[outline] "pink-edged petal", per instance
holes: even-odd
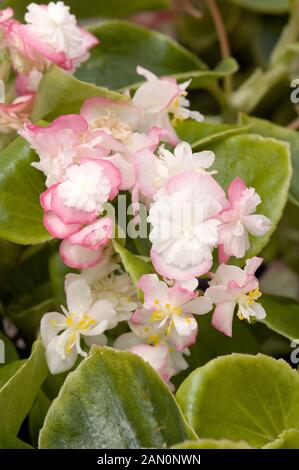
[[[61,199],[58,194],[57,190],[58,186],[52,191],[51,207],[53,212],[62,219],[61,220],[66,224],[90,224],[97,217],[97,213],[95,211],[91,212],[88,212],[68,207],[64,205]]]
[[[246,184],[240,177],[236,177],[230,184],[229,188],[228,189],[228,198],[230,203],[233,204],[238,200],[241,198],[242,194],[246,188]]]
[[[192,329],[188,335],[179,335],[174,327],[173,329],[172,329],[170,337],[175,346],[177,350],[177,351],[181,352],[192,345],[196,342],[197,333],[198,331],[198,326],[196,321],[196,326],[194,323],[194,328]]]
[[[260,266],[263,262],[263,258],[259,257],[252,257],[246,261],[246,265],[244,269],[245,272],[250,276],[254,276],[256,271]]]
[[[266,217],[267,216],[256,214],[245,216],[242,218],[242,222],[245,227],[248,231],[250,233],[255,236],[262,236],[266,234],[269,230],[272,224],[271,225],[271,220]]]
[[[124,157],[118,153],[111,156],[107,157],[107,161],[109,161],[116,168],[120,171],[121,179],[121,184],[119,189],[124,190],[129,190],[134,186],[135,182],[135,172],[134,165]]]
[[[9,26],[6,33],[6,40],[9,46],[17,49],[25,58],[34,63],[40,63],[47,60],[67,70],[72,69],[72,61],[68,58],[64,52],[58,51],[51,46],[45,43],[26,25],[21,24],[17,22],[12,22]],[[46,67],[46,61],[44,65]]]
[[[103,253],[101,249],[97,250],[92,250],[83,246],[70,244],[68,240],[64,239],[60,245],[60,255],[64,263],[68,266],[72,268],[79,269],[85,269],[96,265],[103,257]]]
[[[138,280],[137,287],[143,291],[145,304],[149,308],[157,308],[157,304],[164,305],[169,302],[169,290],[167,284],[164,282],[159,280],[158,276],[155,274],[145,274]]]
[[[180,284],[176,283],[173,287],[169,288],[169,296],[170,302],[172,306],[180,306],[187,303],[188,302],[192,299],[194,299],[197,295],[196,293],[192,291],[188,291],[188,290],[181,287]]]
[[[222,244],[221,243],[218,247],[218,256],[219,262],[225,264],[229,261],[230,257],[225,251],[224,245]]]
[[[90,161],[97,164],[102,167],[104,171],[106,176],[109,180],[111,187],[109,198],[110,200],[114,199],[117,195],[121,186],[122,182],[120,170],[109,161],[106,159],[107,160],[101,159],[95,159],[83,158],[81,161],[82,165],[83,164]]]
[[[193,330],[197,330],[197,323],[195,319],[192,314],[184,314],[183,316],[181,315],[173,315],[173,320],[174,328],[179,336],[188,336],[192,335]],[[170,335],[171,337],[171,332]]]
[[[189,291],[193,291],[197,289],[198,285],[198,279],[194,277],[186,281],[177,281],[177,285],[178,283],[182,288],[187,290]]]
[[[45,213],[43,219],[44,225],[47,230],[53,237],[57,238],[64,239],[69,237],[75,233],[81,228],[81,224],[64,224],[60,218],[54,213],[54,212],[50,211]]]
[[[197,314],[200,315],[208,313],[212,308],[212,303],[211,299],[208,298],[208,296],[199,296],[192,300],[191,300],[183,306],[183,311],[187,313]]]
[[[236,305],[235,301],[228,301],[217,305],[213,314],[212,320],[212,324],[217,330],[230,337],[232,336],[232,327],[235,305]]]
[[[158,175],[156,161],[157,157],[148,149],[142,149],[135,154],[133,158],[134,165],[135,169],[136,180],[141,193],[145,196],[152,198],[158,189],[155,183],[155,181]]]
[[[142,341],[135,333],[129,332],[130,333],[125,333],[119,336],[116,340],[113,345],[113,347],[120,350],[124,350],[129,349],[133,346],[135,346],[141,343]]]
[[[139,109],[129,100],[119,101],[111,100],[107,98],[103,97],[94,97],[86,100],[81,108],[80,113],[88,122],[91,126],[96,127],[104,127],[98,124],[103,116],[107,116],[107,111],[112,113],[114,115],[122,122],[124,122],[132,126],[132,128],[136,128],[140,121],[141,117],[141,113]]]
[[[133,325],[145,325],[149,322],[153,312],[153,309],[139,308],[132,314],[130,321]]]
[[[234,281],[241,287],[242,286],[246,283],[247,276],[245,272],[240,268],[236,266],[230,265],[221,264],[218,268],[215,274],[213,275],[211,285],[216,283],[218,284],[222,284],[223,286],[227,286],[228,282],[233,280]]]
[[[163,276],[170,279],[174,279],[179,281],[183,281],[191,279],[202,275],[207,273],[210,269],[212,265],[212,261],[209,260],[201,262],[200,264],[193,266],[189,266],[186,268],[181,268],[175,265],[167,263],[161,256],[152,249],[150,254],[152,262],[157,272]]]
[[[88,124],[86,120],[82,116],[75,114],[71,114],[67,115],[61,116],[57,118],[50,124],[46,126],[41,126],[29,123],[26,127],[30,131],[34,134],[40,134],[55,133],[65,129],[69,129],[73,130],[77,134],[84,132],[88,130]]]
[[[13,18],[14,12],[12,8],[8,7],[0,11],[0,24],[6,23],[9,20]]]
[[[233,296],[232,297],[232,293],[227,290],[223,285],[214,285],[206,289],[205,294],[205,298],[209,299],[215,304],[231,301]]]
[[[152,346],[144,344],[140,344],[130,347],[130,351],[139,356],[146,362],[150,364],[152,368],[154,368],[159,374],[164,376],[164,370],[167,364],[168,350],[167,346],[160,345],[156,346]]]
[[[55,188],[57,188],[58,184],[54,184],[51,186],[45,191],[40,195],[40,202],[42,207],[44,211],[51,211],[52,209],[52,195]]]
[[[156,150],[159,145],[162,138],[166,136],[167,134],[167,130],[163,128],[156,126],[152,126],[148,131],[146,135],[147,135],[148,139],[152,142],[150,146],[147,148],[153,152]]]
[[[172,194],[178,191],[178,188],[188,187],[188,185],[191,187],[197,187],[197,195],[207,196],[211,197],[211,193],[213,195],[213,199],[217,202],[223,207],[226,201],[226,197],[224,192],[220,185],[216,181],[213,177],[207,174],[200,174],[196,172],[187,171],[176,176],[171,179],[167,184],[165,188],[168,194]],[[211,216],[217,214],[210,214],[210,218]]]
[[[75,233],[69,237],[69,243],[72,244],[84,246],[93,250],[98,250],[101,245],[106,245],[112,237],[113,231],[113,224],[112,219],[108,217],[104,217],[83,228]]]
[[[137,89],[133,98],[133,103],[137,106],[141,108],[147,113],[152,114],[156,114],[161,112],[167,109],[174,101],[180,95],[180,91],[175,80],[171,82],[167,80],[163,79],[153,79],[155,80],[150,80],[143,84]]]
[[[164,137],[163,141],[164,140],[173,146],[176,146],[179,142],[180,144],[180,139],[177,134],[172,124],[167,111],[162,111],[161,113],[157,115],[155,120],[154,122],[156,126],[163,128],[165,132],[163,137]]]

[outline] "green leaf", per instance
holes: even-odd
[[[107,348],[101,348],[94,346],[90,356],[73,372],[69,374],[61,389],[58,397],[52,404],[46,417],[43,429],[40,434],[40,448],[151,448],[157,448],[169,446],[186,439],[196,439],[196,435],[187,425],[169,389],[152,368],[139,357],[129,352],[122,352]]]
[[[41,389],[38,394],[37,398],[30,411],[28,419],[29,431],[30,437],[32,442],[35,447],[38,447],[38,439],[40,430],[43,425],[45,417],[51,404],[51,402]]]
[[[259,134],[265,137],[272,137],[279,140],[284,141],[290,144],[291,155],[292,159],[293,168],[294,170],[289,194],[291,201],[298,205],[299,205],[299,133],[293,130],[285,128],[263,119],[252,117],[244,115],[241,115],[241,123],[250,126],[250,132],[254,133]]]
[[[44,76],[37,92],[31,117],[34,122],[44,118],[51,120],[63,114],[67,114],[78,113],[84,101],[89,98],[96,96],[102,96],[114,100],[128,100],[126,96],[109,90],[105,88],[98,87],[91,83],[85,83],[68,74],[62,70],[55,66],[51,66],[47,73]]]
[[[245,125],[223,124],[205,122],[198,122],[191,120],[185,120],[179,122],[176,126],[176,131],[181,140],[189,142],[195,151],[205,148],[210,144],[234,135],[245,134],[250,127]]]
[[[230,354],[234,352],[238,353],[257,354],[259,351],[259,346],[255,338],[250,330],[250,326],[241,321],[236,317],[234,318],[233,329],[233,334],[232,338],[226,336],[214,328],[211,324],[211,314],[201,316],[197,316],[198,328],[199,334],[198,339],[194,345],[190,347],[190,356],[186,356],[185,358],[189,365],[188,369],[183,371],[172,379],[175,385],[179,385],[193,370],[205,364],[216,357]]]
[[[200,439],[196,441],[186,441],[176,445],[171,448],[176,449],[247,449],[251,448],[245,441],[239,442],[235,442],[224,439],[219,440],[211,439]]]
[[[82,0],[67,0],[66,4],[71,7],[71,13],[75,14],[78,18],[86,18],[100,16],[126,16],[135,13],[139,11],[160,9],[164,8],[168,8],[170,4],[169,0],[132,0],[128,1],[120,0],[111,0],[108,2],[105,0],[82,2]],[[27,5],[32,2],[29,0],[4,0],[2,8],[10,6],[14,9],[15,17],[20,20],[23,20]],[[41,4],[48,4],[50,0],[38,0],[34,3]]]
[[[0,152],[0,190],[1,194],[0,203],[0,236],[10,241],[21,244],[35,244],[43,242],[52,238],[43,226],[43,214],[39,199],[40,194],[44,189],[44,179],[40,172],[29,165],[36,159],[35,154],[29,147],[29,144],[19,137]]]
[[[128,22],[115,20],[103,22],[91,28],[91,32],[100,39],[100,44],[92,49],[89,61],[83,64],[78,70],[76,74],[81,80],[94,83],[98,85],[115,89],[134,86],[144,80],[136,74],[136,66],[140,65],[159,75],[178,75],[183,74],[183,78],[189,77],[189,72],[198,72],[206,70],[206,66],[194,55],[167,36],[155,31],[143,28]]]
[[[299,431],[295,429],[289,429],[284,431],[283,431],[275,441],[270,443],[265,446],[266,449],[299,449]]]
[[[27,360],[18,360],[16,361],[11,363],[2,367],[1,366],[0,373],[0,390],[8,380],[23,366],[26,361]]]
[[[7,364],[18,360],[19,358],[18,352],[17,352],[16,348],[13,343],[5,334],[0,331],[0,368],[2,365],[2,359],[4,360],[3,363]],[[1,354],[2,350],[1,347],[1,343],[3,340],[4,353],[4,357],[2,358]]]
[[[261,447],[276,439],[283,430],[290,428],[299,429],[299,375],[284,360],[278,360],[259,354],[255,356],[236,354],[228,356],[217,358],[195,371],[183,382],[176,395],[178,401],[188,421],[197,433],[199,437],[217,439],[228,439],[236,442],[242,440],[254,447]]]
[[[266,318],[262,322],[272,330],[292,340],[299,339],[299,301],[286,297],[267,294],[263,294],[260,300],[267,313]]]
[[[251,240],[251,247],[246,254],[246,259],[259,253],[267,243],[281,217],[287,198],[292,171],[289,148],[287,144],[270,138],[264,138],[254,134],[231,137],[211,145],[210,149],[214,151],[216,158],[213,168],[219,171],[215,177],[226,190],[230,183],[236,176],[240,176],[247,184],[247,186],[253,186],[262,199],[262,203],[257,208],[258,213],[265,215],[271,220],[272,224],[271,228],[265,236],[261,237],[253,237]]]
[[[154,272],[153,268],[150,262],[146,262],[140,257],[132,253],[127,249],[119,244],[116,240],[113,240],[113,245],[116,252],[120,255],[121,261],[126,271],[130,276],[135,286],[138,281],[143,274],[148,274]]]
[[[39,340],[33,347],[31,355],[8,381],[0,389],[0,420],[1,424],[0,431],[0,448],[3,447],[3,443],[8,436],[16,437],[18,433],[21,425],[31,408],[39,390],[48,373],[43,346]]]
[[[52,252],[49,258],[49,272],[51,284],[52,289],[55,300],[58,305],[65,305],[66,301],[65,291],[64,286],[64,279],[67,274],[74,271],[63,263],[59,253],[56,248],[56,250]]]
[[[229,0],[230,2],[235,4],[246,9],[262,13],[276,14],[287,13],[289,9],[289,0]]]

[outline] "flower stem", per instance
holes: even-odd
[[[216,1],[217,0],[207,0],[207,5],[210,11],[211,16],[212,16],[215,27],[217,34],[220,47],[221,54],[223,59],[230,57],[230,47],[224,23]],[[228,96],[231,94],[233,88],[232,79],[231,75],[224,78],[224,87],[225,91]]]

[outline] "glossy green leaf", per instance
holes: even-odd
[[[259,354],[255,356],[236,354],[215,359],[195,371],[183,382],[176,395],[178,401],[188,421],[195,430],[200,438],[227,439],[237,441],[243,440],[253,447],[261,447],[275,440],[283,430],[290,428],[299,429],[299,375],[284,360],[278,360]]]
[[[75,371],[69,374],[61,389],[58,397],[51,405],[40,434],[40,448],[131,448],[167,447],[186,439],[196,439],[194,432],[188,427],[170,391],[162,380],[147,363],[137,356],[129,352],[122,352],[107,348],[93,347],[91,354]]]
[[[0,347],[0,368],[2,365],[2,360],[3,358],[4,364],[7,364],[18,360],[19,356],[15,346],[11,340],[0,330],[0,342],[4,341],[3,342],[4,348],[4,357],[2,358],[1,354],[2,350],[1,344]]]
[[[289,0],[228,0],[232,3],[244,8],[261,13],[279,14],[288,12],[289,8]]]
[[[43,242],[52,238],[43,226],[43,214],[39,199],[40,194],[44,189],[44,179],[41,173],[29,165],[36,159],[35,153],[29,148],[29,144],[19,137],[0,152],[0,190],[1,194],[0,203],[0,236],[10,241],[21,244],[34,244]]]
[[[283,431],[275,441],[270,443],[265,446],[266,449],[299,449],[299,431],[295,429],[289,429],[284,431]]]
[[[299,134],[297,131],[285,128],[272,123],[272,122],[263,119],[242,115],[241,118],[241,123],[250,126],[250,132],[256,133],[261,135],[265,137],[272,137],[279,140],[284,141],[290,144],[291,155],[292,159],[293,169],[293,175],[289,194],[292,201],[298,205],[299,205]]]
[[[161,9],[162,8],[166,8],[170,6],[169,0],[132,0],[128,1],[120,0],[110,0],[108,3],[107,0],[91,0],[87,2],[83,2],[82,0],[67,0],[65,3],[71,7],[71,13],[75,14],[78,18],[87,18],[97,16],[123,16],[132,14],[140,11]],[[23,20],[27,5],[32,2],[30,0],[3,0],[3,7],[10,6],[14,9],[16,18]],[[41,4],[48,4],[50,0],[38,0],[34,3]]]
[[[9,436],[16,437],[22,423],[32,406],[39,390],[48,373],[48,371],[44,355],[44,348],[39,340],[34,346],[30,357],[4,385],[0,389],[0,420],[1,424],[0,431],[0,448],[3,447],[3,441]]]
[[[224,439],[217,440],[215,439],[200,439],[196,441],[186,441],[176,445],[171,448],[176,449],[247,449],[251,448],[245,441],[239,442],[235,442]]]
[[[135,285],[143,274],[146,274],[154,272],[153,268],[150,262],[146,262],[143,258],[136,255],[132,253],[127,249],[114,240],[113,245],[116,252],[120,255],[121,261],[126,271],[130,276],[134,284]]]
[[[86,83],[79,80],[53,65],[44,76],[37,92],[31,117],[34,122],[44,118],[51,120],[63,114],[67,114],[78,113],[84,101],[89,98],[96,96],[103,96],[113,100],[127,100],[125,96],[102,87],[98,87],[91,83]]]
[[[280,334],[292,340],[299,339],[299,302],[291,298],[267,294],[263,294],[260,300],[266,311],[267,315],[263,322],[265,324],[271,329]]]
[[[246,133],[250,127],[245,125],[224,124],[212,123],[204,121],[205,122],[198,122],[191,120],[185,120],[180,122],[176,126],[176,131],[181,140],[189,142],[192,146],[193,150],[197,151],[203,148],[208,148],[209,144],[219,141],[231,136]]]
[[[189,77],[188,72],[198,72],[206,70],[206,66],[194,55],[167,36],[155,31],[143,28],[128,22],[114,20],[102,22],[89,30],[100,39],[100,44],[91,50],[90,60],[82,65],[78,70],[76,74],[81,80],[95,83],[100,86],[116,89],[133,86],[143,81],[143,77],[136,75],[136,66],[139,65],[150,70],[158,75],[178,75],[183,74],[183,78]]]
[[[261,237],[255,237],[251,239],[251,247],[246,254],[246,259],[259,253],[268,241],[282,215],[283,210],[286,203],[292,172],[291,162],[289,148],[286,143],[250,134],[227,138],[226,140],[210,145],[210,149],[214,151],[216,158],[213,168],[219,171],[215,177],[226,190],[235,177],[239,176],[250,186],[254,187],[261,198],[262,202],[258,207],[257,212],[266,216],[273,222],[271,228],[265,236]]]

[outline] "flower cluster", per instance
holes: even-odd
[[[211,325],[231,337],[234,313],[250,322],[265,318],[265,311],[257,301],[261,294],[255,273],[263,259],[255,257],[248,260],[244,269],[228,264],[230,257],[244,258],[253,238],[263,236],[270,229],[271,221],[255,211],[262,200],[253,187],[249,187],[237,176],[225,191],[218,182],[213,165],[216,157],[212,151],[206,150],[194,153],[188,143],[180,141],[175,131],[175,122],[188,118],[200,121],[204,118],[199,112],[190,110],[186,90],[190,82],[180,84],[173,78],[159,77],[138,65],[137,73],[146,79],[131,95],[125,94],[117,102],[100,95],[86,100],[77,114],[61,116],[46,126],[38,126],[27,120],[19,132],[37,153],[39,160],[32,165],[45,175],[45,189],[40,198],[44,214],[44,225],[52,236],[61,240],[60,253],[65,264],[82,272],[67,275],[65,281],[67,308],[62,307],[63,313],[51,312],[42,317],[41,334],[51,372],[58,373],[71,368],[79,355],[86,356],[89,344],[107,344],[119,349],[129,349],[151,364],[168,383],[172,376],[188,366],[186,357],[199,332],[196,317],[214,310]],[[140,222],[139,211],[142,203],[147,208],[150,227],[149,239],[151,243],[150,259],[157,274],[143,274],[135,287],[116,259],[110,241],[113,237],[114,221],[107,211],[108,200],[116,204],[120,191],[130,193],[134,209],[134,223]],[[62,18],[58,14],[63,7],[62,2],[47,7],[29,6],[26,18],[31,37],[40,31],[41,45],[51,35],[51,47],[65,51],[55,63],[72,71],[93,43],[92,38],[77,28],[73,18],[66,9]],[[41,61],[39,69],[17,56],[17,62],[30,67],[18,72],[26,75],[28,82],[31,71],[43,71],[50,63],[41,59],[39,50],[35,50],[34,57]],[[116,338],[114,328],[124,320],[131,330]],[[198,291],[199,276],[210,277],[209,288],[203,293]],[[52,19],[58,16],[62,25],[67,24],[65,35],[54,28]],[[35,18],[41,8],[43,13],[38,28]],[[210,273],[217,257],[220,264],[214,273]],[[9,17],[6,21],[5,38],[10,27]],[[142,293],[143,301],[138,300],[137,289]],[[77,32],[81,39],[79,47]]]
[[[11,65],[15,76],[14,89],[15,99],[11,104],[0,104],[0,131],[7,133],[19,129],[31,112],[35,95],[43,75],[52,63],[72,74],[80,64],[88,59],[89,55],[88,51],[99,42],[94,36],[77,25],[76,17],[70,13],[70,8],[61,1],[56,2],[51,2],[47,5],[40,5],[33,3],[28,5],[24,25],[13,18],[13,11],[10,7],[0,11],[0,31],[1,51],[5,52],[4,62]],[[9,74],[8,66],[5,66],[5,75]]]

